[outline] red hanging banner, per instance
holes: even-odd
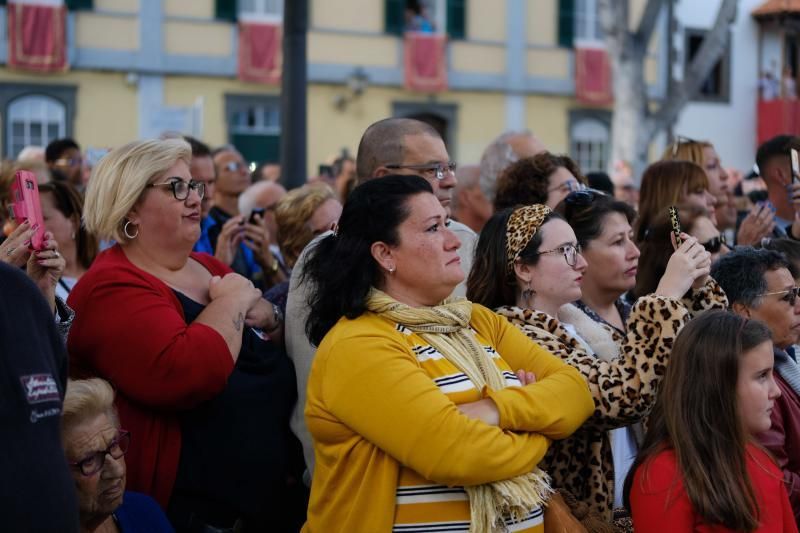
[[[282,25],[277,23],[271,23],[239,22],[238,56],[238,78],[244,81],[276,85],[280,85],[282,72]]]
[[[607,51],[603,48],[578,46],[575,50],[575,64],[576,68],[575,79],[575,87],[576,97],[581,103],[600,105],[613,104],[613,97],[611,81],[611,67]]]
[[[65,71],[68,67],[66,56],[66,8],[62,5],[54,6],[9,2],[7,6],[9,54],[8,58],[8,67],[13,68],[44,73]]]
[[[446,91],[448,87],[446,60],[446,35],[420,32],[406,32],[404,39],[404,54],[405,88],[414,91],[431,93]]]

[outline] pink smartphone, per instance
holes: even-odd
[[[11,188],[13,202],[9,207],[11,217],[19,224],[28,220],[32,226],[39,224],[31,239],[31,247],[36,250],[41,250],[44,246],[44,237],[45,229],[41,209],[38,186],[35,174],[29,171],[20,170],[15,173],[15,178]]]

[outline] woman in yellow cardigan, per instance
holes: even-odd
[[[367,182],[354,190],[345,207],[336,233],[318,242],[307,261],[305,277],[315,285],[309,303],[311,311],[307,329],[310,339],[319,346],[309,377],[305,413],[315,446],[316,464],[305,532],[472,531],[542,531],[542,504],[550,493],[548,476],[537,468],[551,440],[568,437],[592,413],[593,405],[587,386],[579,373],[533,342],[506,321],[485,308],[449,295],[464,276],[456,251],[461,244],[448,227],[448,217],[425,180],[415,176],[389,176]]]

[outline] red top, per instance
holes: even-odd
[[[644,533],[719,532],[733,531],[719,525],[706,525],[695,512],[684,489],[673,449],[667,449],[658,454],[637,469],[630,493],[630,503],[635,531]],[[772,533],[794,533],[798,531],[783,481],[782,473],[766,453],[754,445],[747,445],[746,464],[759,506],[760,525],[755,532]]]
[[[187,326],[181,305],[171,288],[158,279],[133,265],[116,245],[97,256],[91,267],[71,291],[68,303],[76,311],[68,341],[72,377],[79,378],[98,376],[110,381],[117,391],[116,404],[122,427],[131,432],[131,445],[127,455],[127,489],[151,495],[166,509],[173,488],[181,451],[180,413],[214,397],[222,391],[235,364],[222,336],[208,325],[196,323]],[[230,269],[209,255],[192,253],[191,257],[215,275],[225,275]]]

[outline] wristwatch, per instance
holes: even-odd
[[[269,333],[276,331],[284,322],[284,315],[282,311],[279,306],[274,303],[270,302],[272,306],[274,321],[274,325],[269,329],[265,329],[266,332]]]

